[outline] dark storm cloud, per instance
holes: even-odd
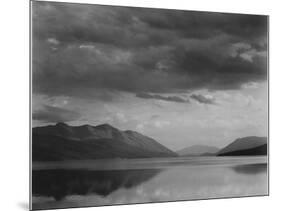
[[[173,10],[163,10],[143,8],[116,7],[93,5],[73,4],[40,2],[35,2],[34,19],[34,31],[35,35],[41,38],[46,39],[54,35],[63,42],[95,42],[119,45],[122,47],[131,47],[147,45],[164,44],[168,41],[173,41],[174,37],[170,38],[168,35],[180,36],[187,38],[210,38],[222,33],[229,34],[238,38],[245,38],[249,40],[261,38],[266,35],[266,27],[267,21],[264,16],[215,13]],[[161,34],[165,32],[169,34]]]
[[[33,120],[38,120],[42,122],[55,122],[53,123],[60,122],[67,122],[77,120],[82,116],[77,112],[72,110],[70,110],[63,108],[45,105],[42,109],[38,110],[33,112],[32,116]]]
[[[266,51],[267,45],[267,20],[265,16],[210,13],[118,7],[44,2],[33,2],[33,92],[53,96],[72,96],[88,98],[97,98],[107,91],[112,93],[120,91],[135,93],[167,93],[200,89],[239,89],[243,83],[265,81],[267,73],[266,69],[267,63]],[[111,100],[114,96],[108,96]]]
[[[137,93],[136,96],[137,97],[145,99],[155,99],[167,101],[182,103],[186,103],[190,101],[189,100],[181,98],[182,97],[174,96],[163,96],[155,94],[143,93]]]
[[[216,104],[215,99],[206,97],[204,95],[198,94],[193,94],[189,97],[195,100],[200,103],[205,104]]]

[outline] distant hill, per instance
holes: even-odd
[[[237,139],[233,142],[222,149],[216,154],[219,156],[230,156],[249,155],[266,155],[267,153],[267,137],[263,137],[249,136],[251,137],[246,137]]]
[[[135,158],[158,157],[171,157],[178,155],[153,139],[143,135],[134,131],[122,131],[115,128],[108,124],[106,124],[95,126],[86,125],[78,126],[70,126],[64,123],[59,123],[54,125],[32,128],[32,157],[33,161],[49,161],[77,159],[94,159],[117,158]]]
[[[234,151],[225,153],[219,154],[219,156],[241,156],[245,155],[246,156],[263,155],[267,155],[267,144],[266,144],[256,147],[248,149]]]
[[[219,150],[219,148],[213,146],[199,145],[192,145],[194,146],[187,147],[181,150],[177,151],[177,154],[181,156],[211,156],[216,154]]]

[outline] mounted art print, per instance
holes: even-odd
[[[31,1],[31,116],[31,191],[30,195],[32,210],[176,201],[268,195],[268,16],[258,15],[222,13],[85,4],[38,1]]]

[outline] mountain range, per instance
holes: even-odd
[[[194,145],[175,152],[174,152],[151,138],[134,131],[128,130],[122,131],[108,124],[104,124],[96,126],[87,125],[75,126],[71,126],[64,123],[56,123],[58,124],[32,128],[32,161],[49,161],[72,160],[123,158],[140,158],[163,157],[190,156],[219,156],[260,155],[267,155],[267,137],[261,137],[251,136],[237,139],[222,149],[216,147],[203,145]]]
[[[202,145],[195,145],[188,147],[187,147],[180,150],[176,153],[180,156],[205,156],[216,155],[216,154],[220,149],[216,147],[212,146]]]
[[[181,150],[177,151],[178,156],[244,156],[263,155],[267,155],[267,137],[248,136],[248,137],[239,138],[232,142],[226,146],[224,148],[220,149],[216,147],[204,145],[195,145],[181,149]]]
[[[230,156],[249,155],[247,156],[254,155],[267,155],[267,137],[262,137],[252,136],[248,136],[250,137],[246,137],[237,139],[236,140],[220,150],[217,154],[219,156]]]
[[[32,129],[32,157],[33,161],[49,161],[87,159],[97,159],[120,158],[138,158],[161,157],[175,157],[177,154],[159,143],[153,139],[131,130],[122,131],[108,124],[104,124],[96,126],[87,125],[77,126],[70,126],[64,123],[57,123],[56,125],[52,125],[40,127],[36,127]]]

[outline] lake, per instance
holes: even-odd
[[[154,202],[216,198],[227,197],[256,196],[268,194],[267,156],[240,156],[238,157],[188,157],[166,158],[138,159],[91,160],[79,161],[43,162],[34,162],[32,172],[32,209],[42,209],[109,205]]]

